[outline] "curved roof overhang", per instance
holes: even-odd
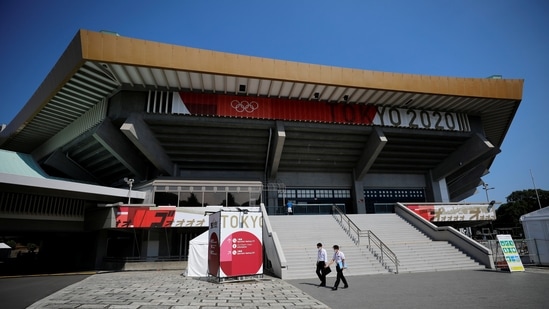
[[[326,102],[343,102],[355,104],[371,104],[382,106],[462,113],[480,118],[486,139],[497,148],[501,145],[522,99],[523,79],[460,78],[391,73],[292,62],[232,54],[172,45],[123,37],[111,34],[80,30],[44,81],[21,111],[0,133],[0,147],[9,150],[33,154],[37,160],[48,154],[49,149],[44,150],[42,145],[49,143],[79,119],[85,118],[93,126],[105,117],[106,111],[98,107],[121,89],[168,91],[189,91],[206,93],[229,94]],[[298,135],[307,130],[316,132],[306,137],[315,139],[322,125],[310,124],[288,128],[289,134]],[[443,138],[434,139],[438,133],[434,132],[423,151],[437,150]],[[165,119],[149,118],[151,130],[161,133]],[[203,124],[210,129],[220,126],[230,128],[236,120],[226,119],[216,124]],[[346,126],[334,126],[350,136],[357,130]],[[453,143],[463,143],[465,138],[459,135]],[[391,165],[396,158],[386,160],[383,164]],[[393,130],[387,130],[388,134],[398,136]],[[416,142],[412,140],[408,147],[412,148]],[[348,152],[357,152],[349,146]],[[252,120],[249,126],[256,126]]]

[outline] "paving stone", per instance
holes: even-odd
[[[545,290],[549,283],[549,272],[542,269],[534,272],[514,273],[506,273],[491,271],[454,271],[416,274],[353,276],[347,277],[352,288],[333,291],[327,288],[317,288],[315,279],[290,280],[286,281],[275,278],[242,282],[216,283],[205,280],[181,276],[181,271],[139,271],[104,273],[93,275],[67,287],[29,306],[30,309],[100,308],[113,309],[205,309],[209,308],[244,309],[287,309],[292,308],[307,309],[352,308],[440,308],[441,304],[446,308],[542,308],[549,303],[549,298]]]

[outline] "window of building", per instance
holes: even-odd
[[[169,205],[173,205],[181,207],[214,206],[259,206],[261,201],[262,185],[260,182],[253,185],[247,185],[249,182],[245,184],[224,185],[224,183],[203,185],[163,185],[159,184],[154,186],[154,204],[160,206]]]
[[[297,191],[296,189],[297,196],[295,197],[300,198],[313,198],[315,197],[314,192],[315,194],[315,191],[310,189],[298,189]]]
[[[334,191],[336,190],[323,189],[319,189],[321,190],[315,190],[315,197],[320,198],[333,198],[334,196]]]

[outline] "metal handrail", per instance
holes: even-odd
[[[390,260],[395,266],[395,274],[398,274],[399,261],[395,253],[385,244],[370,230],[362,230],[353,222],[337,207],[333,206],[332,211],[333,216],[351,239],[357,245],[361,245],[361,238],[366,237],[368,238],[368,248],[380,261],[383,266],[387,265],[385,258]],[[374,246],[378,248],[380,252],[379,254],[374,250]]]

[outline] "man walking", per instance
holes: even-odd
[[[344,286],[343,288],[348,288],[348,284],[343,274],[343,269],[346,268],[345,265],[345,257],[344,253],[339,250],[339,246],[337,245],[333,245],[334,253],[332,260],[324,267],[329,267],[332,263],[336,263],[336,270],[337,274],[336,281],[332,290],[337,290],[340,282],[341,281],[343,282]]]
[[[329,268],[325,268],[327,261],[327,254],[326,250],[322,247],[322,243],[318,242],[320,243],[317,243],[317,247],[318,251],[317,254],[316,273],[319,278],[321,282],[319,286],[323,287],[326,286],[326,276],[329,272]]]

